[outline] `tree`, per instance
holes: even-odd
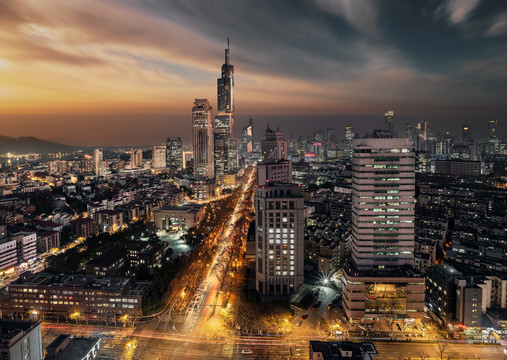
[[[426,360],[430,359],[430,357],[427,353],[423,351],[420,351],[419,350],[418,355],[420,359],[421,360]]]
[[[450,346],[450,344],[446,342],[442,341],[438,341],[436,345],[434,350],[437,355],[440,359],[440,360],[444,360],[446,354],[451,351]]]

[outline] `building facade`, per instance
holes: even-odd
[[[255,193],[256,245],[257,252],[256,261],[256,288],[262,294],[270,296],[287,296],[295,292],[299,286],[303,284],[304,278],[304,218],[305,214],[304,199],[299,186],[294,184],[280,184],[271,182],[256,188]]]
[[[183,168],[183,157],[182,142],[181,137],[169,137],[166,141],[166,149],[167,153],[166,162],[166,167],[173,171],[181,171]]]
[[[1,319],[0,322],[0,352],[2,360],[42,360],[43,358],[41,331],[41,322],[11,320]]]
[[[167,168],[166,167],[166,147],[164,146],[154,146],[152,149],[152,168],[158,170]]]
[[[138,149],[137,150],[133,150],[131,153],[131,168],[139,168],[143,166],[143,154],[142,150]]]
[[[98,149],[95,149],[93,155],[93,160],[94,172],[96,176],[104,176],[106,171],[105,167],[105,163],[103,159],[103,154],[102,150]]]
[[[415,180],[415,160],[409,139],[394,137],[392,133],[379,131],[373,137],[354,140],[352,187],[352,214],[351,261],[345,268],[343,279],[344,290],[343,303],[346,315],[351,319],[383,317],[399,318],[406,317],[422,317],[424,307],[424,277],[413,268],[414,254],[414,210]]]
[[[195,179],[207,179],[214,178],[214,157],[213,134],[213,108],[207,99],[195,99],[194,106],[192,110],[193,157],[193,171]]]

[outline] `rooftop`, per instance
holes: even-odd
[[[65,334],[61,334],[46,348],[48,352],[47,359],[70,360],[76,360],[87,359],[87,354],[102,340],[99,338],[92,338],[70,337],[70,335]],[[56,356],[52,355],[57,352],[55,351],[68,339],[70,340],[67,345],[63,345],[63,350]]]
[[[110,277],[86,276],[79,274],[71,274],[61,275],[42,272],[38,272],[24,279],[19,279],[11,283],[9,287],[16,286],[45,286],[57,288],[58,287],[80,287],[88,289],[106,290],[113,291],[126,291],[130,286],[132,278],[128,277]]]
[[[357,360],[368,360],[376,357],[370,356],[377,354],[374,344],[370,342],[357,343],[345,341],[344,342],[338,341],[332,341],[328,342],[320,341],[310,341],[310,348],[312,352],[322,353],[322,360],[340,360],[344,359]]]
[[[9,341],[17,336],[21,333],[29,331],[39,325],[40,325],[40,322],[28,321],[9,320],[5,319],[0,319],[0,341]]]

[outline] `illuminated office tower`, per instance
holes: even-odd
[[[214,158],[215,176],[220,179],[226,174],[233,173],[238,169],[238,145],[234,137],[234,66],[230,62],[229,38],[225,52],[225,62],[222,66],[221,71],[221,77],[217,79],[217,113],[215,117],[214,130]]]
[[[104,176],[106,171],[105,167],[105,163],[103,160],[103,154],[102,150],[98,149],[95,149],[93,155],[94,172],[96,176]]]
[[[214,178],[213,139],[213,108],[207,99],[195,99],[194,105],[192,111],[192,126],[193,152],[194,160],[193,167],[194,177],[197,179],[209,179]]]
[[[372,137],[354,140],[354,147],[352,177],[352,212],[351,261],[345,268],[343,280],[344,290],[343,305],[348,318],[409,317],[419,317],[423,316],[425,280],[423,276],[413,269],[414,253],[415,157],[409,138],[394,138],[391,132],[378,132]]]
[[[166,167],[166,147],[164,146],[154,146],[152,149],[152,168],[155,169],[165,169]]]
[[[182,142],[181,137],[170,137],[166,139],[166,167],[173,171],[181,171],[183,167],[183,157]]]
[[[131,168],[137,168],[142,167],[143,163],[143,154],[142,150],[138,149],[137,150],[133,150],[130,157],[131,159]]]
[[[257,256],[256,261],[256,289],[262,294],[270,296],[287,296],[295,292],[304,280],[304,223],[305,213],[304,200],[299,186],[294,184],[283,184],[270,182],[256,188],[255,193],[256,239]]]
[[[234,86],[234,65],[230,64],[229,38],[228,40],[227,49],[225,49],[225,62],[222,66],[221,73],[221,77],[217,81],[217,113],[234,113],[234,94],[233,90]],[[230,133],[233,134],[233,128],[234,124],[233,121],[230,125],[231,129]]]
[[[488,139],[491,140],[496,139],[498,135],[498,127],[499,121],[497,120],[490,120],[488,123]]]
[[[429,129],[428,122],[426,121],[420,121],[417,125],[417,129],[418,137],[422,139],[423,140],[427,140],[427,139],[429,135]]]
[[[352,126],[348,125],[346,126],[345,127],[345,131],[344,150],[344,154],[347,159],[351,159],[352,157],[353,151],[352,142],[354,138],[354,134]]]
[[[394,119],[394,111],[387,111],[385,114],[384,124],[385,130],[386,131],[390,131],[391,133],[394,129],[393,123]]]

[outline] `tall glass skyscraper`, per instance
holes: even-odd
[[[225,51],[225,62],[222,66],[221,71],[221,77],[217,79],[217,113],[215,117],[214,130],[214,158],[215,176],[219,177],[224,175],[237,168],[237,162],[231,161],[235,164],[229,164],[229,159],[236,158],[228,153],[230,152],[229,146],[231,143],[230,139],[234,137],[234,66],[230,64],[229,45],[229,38],[228,45]],[[233,147],[232,151],[238,151]]]
[[[193,167],[195,179],[210,179],[214,178],[213,145],[213,108],[208,100],[209,99],[195,99],[194,106],[192,110],[193,149],[194,162]]]
[[[167,168],[173,171],[181,171],[183,167],[182,141],[180,137],[169,137],[166,141],[166,148],[167,153],[166,164]]]

